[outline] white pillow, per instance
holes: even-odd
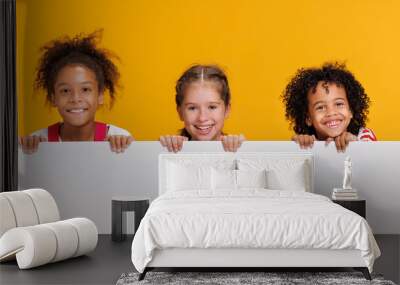
[[[220,169],[212,168],[211,174],[212,180],[212,189],[214,190],[223,189],[227,189],[236,190],[236,170],[226,169]]]
[[[167,191],[180,191],[198,189],[211,189],[211,166],[204,166],[188,165],[178,164],[173,162],[169,162],[167,168]]]
[[[306,185],[307,185],[305,177],[304,168],[304,164],[298,166],[294,168],[284,169],[272,169],[267,172],[268,189],[277,190],[305,191],[306,191]]]
[[[267,188],[267,172],[265,169],[259,170],[255,169],[257,170],[236,170],[237,178],[237,188]]]
[[[212,180],[212,190],[226,189],[235,190],[242,188],[267,188],[267,178],[265,169],[259,170],[238,170],[222,169],[218,169],[212,168],[211,174]]]
[[[239,170],[251,170],[258,169],[260,170],[265,169],[267,178],[267,189],[283,190],[306,191],[311,191],[311,181],[309,181],[310,169],[307,160],[297,159],[289,159],[285,158],[281,159],[266,159],[258,158],[252,159],[248,158],[238,159],[238,166]]]

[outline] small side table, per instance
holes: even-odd
[[[126,235],[122,231],[123,227],[122,222],[122,218],[123,212],[130,211],[134,211],[135,215],[135,231],[138,229],[139,225],[147,210],[149,206],[150,199],[148,197],[126,196],[120,196],[116,197],[112,197],[112,241],[122,241],[126,239]]]
[[[366,218],[366,200],[360,199],[356,199],[358,200],[332,200],[333,202],[338,204],[345,208],[354,212],[361,216],[361,217]]]

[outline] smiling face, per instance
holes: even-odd
[[[340,135],[347,130],[347,128],[353,116],[347,99],[346,92],[344,88],[333,83],[319,82],[315,90],[315,92],[309,91],[308,96],[308,117],[306,122],[308,126],[313,126],[316,131],[317,138],[321,140],[325,140],[329,137],[334,138]]]
[[[177,109],[181,119],[184,123],[184,127],[191,136],[192,140],[207,141],[219,140],[221,138],[224,121],[229,114],[230,106],[225,106],[225,104],[221,97],[218,84],[211,81],[201,81],[189,84],[185,89],[183,102]]]
[[[59,113],[63,119],[65,125],[76,127],[82,127],[94,122],[96,112],[98,105],[103,103],[103,95],[99,88],[95,73],[86,67],[81,65],[67,65],[60,70],[55,81],[54,88],[54,94],[52,94],[52,105],[58,108]]]

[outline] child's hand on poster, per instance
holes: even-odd
[[[312,148],[314,143],[314,141],[316,141],[315,135],[295,135],[292,137],[292,141],[296,142],[300,147],[301,149],[305,149]]]
[[[221,140],[223,145],[224,150],[230,152],[236,152],[238,149],[242,144],[245,139],[244,135],[240,134],[241,135],[225,135],[221,136]]]
[[[163,147],[167,147],[168,151],[171,152],[178,152],[182,149],[183,143],[184,141],[188,141],[188,138],[184,136],[176,135],[163,135],[165,136],[160,136],[160,142]]]
[[[357,136],[356,136],[349,132],[343,132],[342,134],[334,138],[327,138],[326,140],[326,144],[327,146],[330,142],[334,141],[338,152],[345,152],[346,147],[348,146],[349,142],[353,141],[357,141]]]
[[[109,137],[108,135],[106,140],[110,142],[110,146],[112,151],[118,153],[122,153],[131,143],[134,140],[132,136],[116,135],[110,135]]]
[[[37,151],[40,142],[46,142],[47,140],[47,138],[40,136],[35,135],[31,136],[19,137],[19,144],[22,148],[23,152],[26,154],[31,154]]]

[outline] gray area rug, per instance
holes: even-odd
[[[366,280],[361,272],[148,272],[144,280],[138,281],[138,273],[123,273],[116,284],[119,285],[136,285],[155,284],[160,285],[169,284],[173,285],[196,284],[230,285],[235,284],[260,284],[275,285],[280,284],[284,285],[311,284],[326,284],[330,285],[363,284],[395,285],[393,281],[386,280],[380,275],[372,275],[373,281]]]

